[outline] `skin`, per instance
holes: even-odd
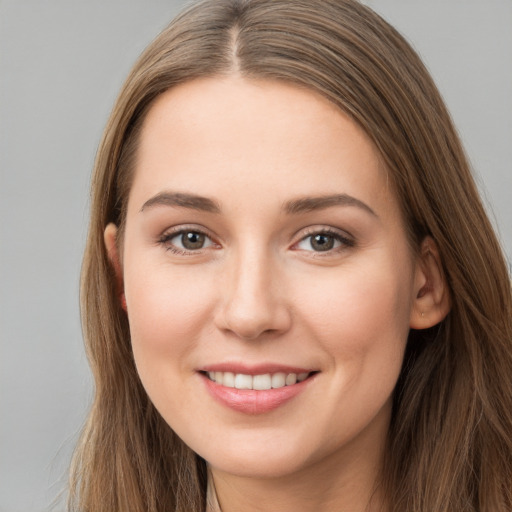
[[[386,169],[373,143],[348,117],[322,97],[287,84],[230,77],[194,80],[162,94],[149,111],[142,131],[134,181],[129,198],[123,248],[116,247],[116,226],[108,225],[104,239],[125,295],[134,355],[141,381],[159,412],[185,443],[207,461],[222,511],[360,511],[386,508],[378,483],[391,411],[391,396],[400,371],[409,329],[435,326],[450,309],[435,244],[427,238],[417,253],[409,247],[402,216]],[[313,369],[318,372],[299,395],[272,411],[255,415],[237,412],[211,398],[197,369],[221,362],[250,364],[275,363]],[[362,203],[336,204],[308,211],[286,212],[282,206],[291,200],[344,193]],[[165,191],[207,196],[219,207],[220,213],[167,204],[152,199]],[[180,229],[207,233],[204,247],[183,253]],[[335,244],[331,250],[318,251],[310,235],[330,231],[323,240]]]

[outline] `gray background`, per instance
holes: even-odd
[[[0,0],[0,441],[0,512],[39,512],[47,509],[65,485],[68,460],[91,398],[92,385],[82,347],[78,308],[78,278],[87,222],[88,182],[97,144],[117,92],[137,55],[185,2],[157,0]],[[512,256],[512,0],[366,0],[369,4],[402,31],[424,58],[448,104],[467,149],[490,212],[499,230],[510,263]]]

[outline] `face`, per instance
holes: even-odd
[[[408,245],[401,213],[384,166],[369,138],[341,111],[316,94],[287,84],[230,77],[195,80],[175,88],[160,96],[145,119],[129,202],[122,254],[122,275],[136,367],[150,399],[174,431],[215,469],[232,474],[256,476],[283,476],[318,465],[365,458],[382,449],[390,417],[391,395],[401,367],[417,285],[417,265]]]

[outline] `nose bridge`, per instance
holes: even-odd
[[[253,302],[262,306],[268,303],[271,299],[272,276],[274,273],[273,264],[269,256],[267,251],[263,248],[252,245],[241,249],[236,258],[236,263],[234,267],[234,274],[232,277],[232,292],[239,305]]]
[[[224,294],[223,323],[224,327],[235,333],[240,337],[246,339],[255,339],[263,333],[281,331],[287,328],[289,319],[283,299],[279,292],[279,270],[269,248],[249,242],[239,246],[238,250],[234,251],[225,278]]]

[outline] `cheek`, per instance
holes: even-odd
[[[318,401],[325,400],[337,406],[325,410],[327,430],[321,434],[336,443],[340,436],[353,436],[374,418],[389,401],[400,372],[409,330],[409,319],[411,303],[410,282],[407,276],[407,266],[400,267],[390,264],[382,266],[365,265],[360,273],[355,267],[341,276],[309,285],[309,293],[301,295],[301,318],[310,338],[316,339],[323,351],[329,358],[329,379],[328,391],[317,397]],[[405,269],[402,275],[396,268]]]
[[[297,288],[295,293],[301,309],[300,316],[306,320],[312,329],[319,331],[324,339],[330,340],[337,345],[352,345],[361,346],[371,342],[373,338],[367,336],[370,332],[393,335],[400,335],[400,339],[408,332],[411,303],[409,281],[398,275],[396,270],[388,271],[368,271],[368,266],[363,272],[351,271],[343,271],[340,276],[333,275],[322,280],[311,282],[307,287]],[[343,338],[338,337],[344,332]]]
[[[137,371],[143,385],[151,400],[167,422],[175,427],[185,418],[194,416],[194,409],[199,406],[191,399],[194,395],[190,376],[195,373],[191,365],[191,356],[205,336],[211,314],[213,284],[202,276],[189,272],[183,268],[172,268],[161,264],[153,265],[149,263],[143,267],[139,259],[134,272],[130,272],[129,266],[125,267],[125,275],[129,277],[125,283],[132,348]]]
[[[183,356],[192,351],[199,341],[203,330],[207,328],[207,321],[210,317],[213,300],[212,294],[214,290],[213,283],[202,275],[179,268],[162,265],[139,264],[137,268],[144,268],[144,272],[134,272],[127,266],[125,271],[126,279],[125,286],[132,343],[136,363],[141,373],[145,373],[145,367],[150,366],[168,365],[170,361],[180,365]]]
[[[409,264],[393,264],[392,259],[379,265],[362,264],[359,268],[354,267],[321,282],[311,282],[307,293],[296,291],[301,294],[301,318],[307,331],[319,344],[330,359],[330,365],[333,370],[332,391],[335,395],[342,394],[345,401],[351,396],[356,397],[359,403],[378,403],[387,398],[394,388],[400,371],[408,335],[411,303],[411,281],[407,276],[412,275]]]

